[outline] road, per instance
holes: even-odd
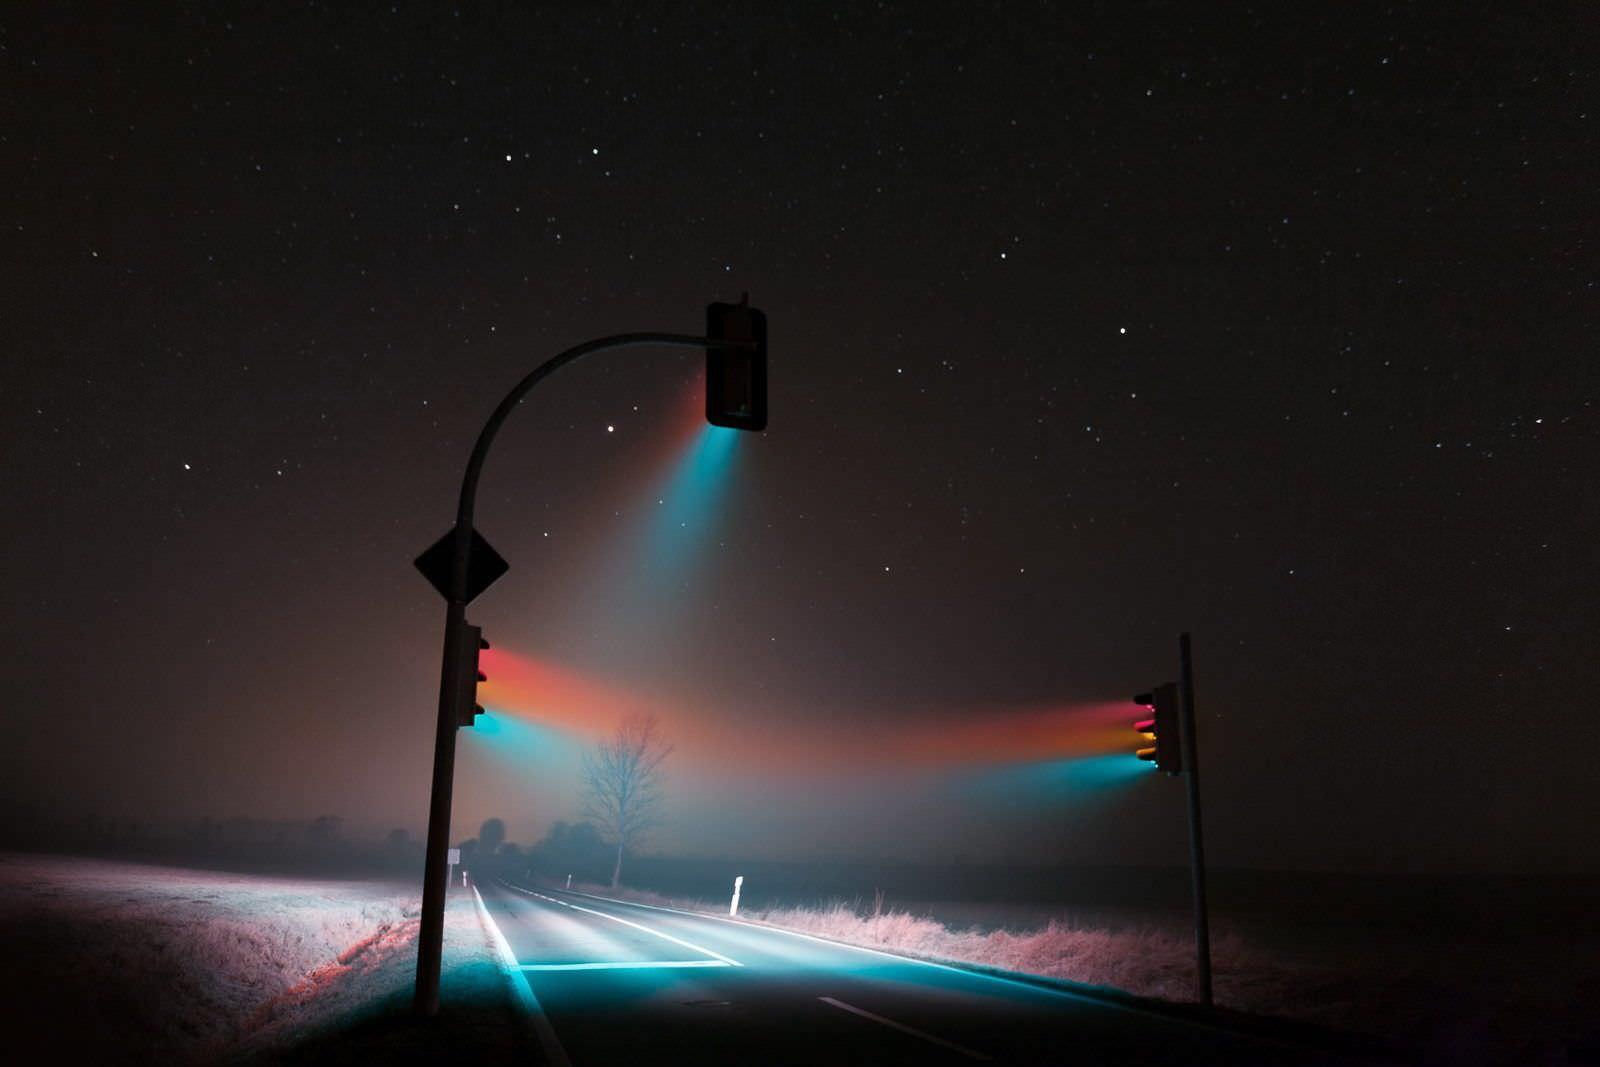
[[[1085,997],[843,945],[788,931],[577,894],[487,881],[476,887],[505,956],[528,985],[521,998],[548,1056],[556,1066],[692,1064],[706,1065],[855,1064],[1283,1064],[1336,1061],[1322,1054]]]

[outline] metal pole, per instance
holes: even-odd
[[[1188,804],[1197,960],[1197,998],[1204,1006],[1212,1006],[1213,1000],[1204,854],[1194,702],[1190,634],[1184,631],[1180,636],[1181,688],[1180,715],[1180,738],[1183,748],[1183,768],[1187,782]]]
[[[465,624],[465,603],[451,599],[447,607],[425,864],[414,1008],[420,1015],[431,1016],[438,1012],[442,951],[442,931],[445,899],[449,878],[447,859],[453,788],[453,768],[456,744],[456,711],[453,705],[453,675],[457,628]]]
[[[652,332],[607,336],[570,348],[536,367],[510,391],[491,414],[476,441],[463,478],[454,533],[450,590],[447,610],[425,864],[423,900],[419,931],[414,1010],[429,1017],[438,1013],[445,898],[449,877],[447,865],[457,721],[453,700],[459,627],[464,626],[476,489],[487,452],[502,423],[535,385],[559,368],[586,355],[606,349],[647,344],[683,347],[745,348],[750,342],[712,340],[702,336]]]

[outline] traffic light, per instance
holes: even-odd
[[[747,305],[747,294],[739,304],[713,303],[708,306],[706,337],[710,340],[749,342],[746,347],[736,348],[708,345],[706,372],[706,417],[710,424],[744,430],[762,431],[767,425],[767,319],[763,312]]]
[[[479,667],[480,651],[488,649],[490,645],[482,636],[480,627],[464,623],[456,631],[455,670],[452,686],[457,726],[474,727],[476,716],[485,710],[477,701],[477,685],[488,680]]]
[[[1137,751],[1138,759],[1154,762],[1157,769],[1174,775],[1182,771],[1182,763],[1178,722],[1178,690],[1174,683],[1166,683],[1149,692],[1134,697],[1134,702],[1142,707],[1151,709],[1151,717],[1134,722],[1134,727],[1148,744]]]

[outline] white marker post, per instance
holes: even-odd
[[[569,873],[566,879],[566,888],[570,890],[572,882],[572,874]]]
[[[730,906],[729,917],[736,917],[739,905],[743,878],[742,874],[741,876],[736,876]]]

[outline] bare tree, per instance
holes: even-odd
[[[618,887],[624,850],[635,846],[658,821],[664,775],[660,766],[673,749],[660,733],[655,715],[636,715],[621,723],[610,738],[597,744],[584,758],[582,792],[584,815],[593,820],[603,835],[614,840],[616,851],[611,887]]]

